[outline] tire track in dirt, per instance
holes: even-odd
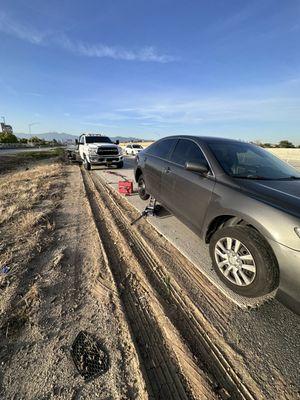
[[[150,399],[214,399],[219,398],[212,389],[209,379],[197,366],[188,350],[180,339],[178,333],[165,316],[164,311],[157,299],[157,295],[153,291],[142,271],[131,249],[126,240],[122,239],[122,233],[114,224],[114,218],[111,217],[94,187],[89,175],[84,172],[83,176],[87,194],[102,241],[105,252],[118,289],[138,352],[144,369],[143,373]],[[183,367],[190,372],[183,375]]]
[[[181,382],[186,381],[187,388],[191,388],[194,397],[199,393],[199,380],[197,387],[196,381],[191,376],[191,370],[197,370],[203,381],[210,382],[218,394],[225,398],[240,399],[255,399],[256,388],[250,377],[241,376],[235,372],[235,368],[220,350],[220,344],[214,336],[214,332],[206,326],[207,322],[195,306],[174,280],[171,285],[161,262],[155,251],[140,236],[130,224],[128,219],[121,210],[119,203],[112,195],[109,190],[98,177],[83,171],[83,177],[90,200],[102,210],[102,224],[110,220],[110,231],[104,235],[102,228],[101,235],[107,241],[105,250],[110,253],[114,251],[115,246],[111,232],[117,232],[116,238],[123,237],[123,246],[126,252],[130,255],[125,274],[125,288],[129,289],[130,295],[123,296],[126,290],[121,294],[124,304],[133,293],[132,289],[136,289],[136,299],[132,298],[128,308],[130,325],[134,324],[136,318],[143,317],[143,324],[147,323],[151,328],[151,321],[147,320],[147,314],[155,318],[152,322],[152,332],[161,331],[161,324],[165,323],[158,314],[167,316],[172,329],[176,330],[179,343],[178,349],[184,345],[186,354],[190,354],[193,366],[192,368],[187,368],[187,363],[181,360],[183,352],[169,349],[169,354],[165,354],[166,359],[177,357],[178,367],[182,374]],[[148,292],[152,291],[152,294],[142,309],[139,301],[135,301],[143,294],[142,288],[143,284]],[[166,377],[167,371],[172,372],[171,367],[155,378],[164,388],[170,377]],[[124,276],[122,277],[114,271],[115,278],[119,283],[118,287],[121,292],[124,285]],[[167,391],[162,398],[188,398],[186,397],[165,397],[171,393],[169,384]],[[137,345],[139,349],[147,347],[147,341]],[[137,343],[140,338],[133,328],[133,334]],[[130,308],[133,304],[139,304],[139,310]],[[154,389],[154,398],[161,394]],[[251,391],[244,382],[246,381],[251,387]],[[157,242],[157,249],[162,245]],[[131,271],[136,271],[134,278]],[[147,357],[142,357],[144,364]],[[137,268],[133,268],[133,264],[137,264]],[[179,389],[185,385],[177,385]],[[186,365],[183,372],[182,365]],[[136,280],[138,275],[138,286]],[[129,280],[131,284],[127,287]],[[152,308],[147,307],[152,304]],[[153,381],[152,376],[149,380]],[[223,308],[219,305],[220,310]],[[147,309],[147,313],[143,310]],[[129,316],[133,314],[133,318]]]
[[[297,335],[299,324],[296,316],[288,313],[286,309],[277,302],[267,302],[262,306],[246,310],[242,309],[230,300],[214,285],[205,277],[198,267],[186,258],[156,227],[155,219],[164,218],[164,210],[155,217],[144,218],[131,227],[146,243],[147,247],[153,250],[154,256],[160,260],[160,267],[164,267],[166,276],[171,282],[176,281],[182,290],[199,310],[206,321],[203,326],[214,329],[206,329],[209,335],[228,360],[243,382],[257,398],[262,399],[284,398],[289,399],[297,397],[299,385],[297,372],[298,358]],[[116,202],[128,224],[135,220],[141,214],[134,205],[135,201],[119,194],[115,183],[111,184],[105,176],[107,172],[97,170],[92,172],[96,180],[99,175],[110,197]],[[287,337],[286,346],[282,347],[282,336]],[[198,262],[201,266],[201,257]]]
[[[186,341],[194,356],[201,361],[199,365],[206,364],[207,370],[211,371],[222,391],[222,386],[228,389],[233,398],[239,398],[252,399],[256,397],[264,398],[252,377],[244,370],[244,366],[238,356],[215,330],[202,313],[199,301],[195,301],[197,296],[191,302],[190,293],[177,278],[179,274],[187,276],[183,281],[194,279],[205,299],[212,307],[214,322],[218,319],[219,326],[226,330],[226,320],[228,324],[228,316],[232,311],[232,305],[226,297],[220,295],[219,291],[202,276],[200,272],[193,271],[185,257],[171,245],[167,248],[168,257],[163,257],[163,248],[166,244],[166,240],[159,235],[145,219],[140,221],[139,225],[130,226],[132,220],[122,206],[127,204],[126,200],[109,187],[98,175],[92,175],[93,180],[106,205],[112,209],[112,215],[119,223],[129,243],[137,243],[132,247],[135,251],[141,266],[146,272],[151,284],[159,292],[160,300],[164,305],[164,310]],[[169,274],[171,265],[178,275],[174,278]],[[168,282],[171,276],[172,285]],[[146,233],[145,237],[140,232]]]
[[[208,317],[222,334],[226,333],[228,322],[238,307],[222,294],[218,288],[213,284],[178,250],[145,219],[141,219],[138,223],[131,227],[140,237],[144,238],[148,248],[153,249],[156,257],[159,255],[160,263],[164,265],[168,265],[168,270],[173,274],[176,279],[188,292],[194,303],[200,309],[205,311]],[[141,215],[125,198],[120,196],[116,191],[103,181],[106,191],[118,206],[122,212],[122,217],[125,218],[128,225]],[[94,179],[98,180],[98,175],[94,175]]]

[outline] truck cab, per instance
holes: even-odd
[[[80,135],[79,139],[76,142],[78,149],[79,156],[87,170],[91,169],[93,165],[101,165],[110,166],[114,165],[118,168],[123,168],[123,153],[118,141],[116,143],[112,142],[110,138],[106,136],[99,134],[85,134],[87,133]]]

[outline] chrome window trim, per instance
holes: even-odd
[[[174,151],[179,140],[188,140],[193,142],[198,146],[200,150],[203,154],[209,166],[210,170],[208,175],[209,177],[213,177],[215,178],[216,176],[213,169],[211,164],[202,148],[200,144],[193,139],[184,137],[178,137],[172,138],[166,137],[168,138],[161,139],[160,142],[162,142],[169,139],[170,140],[175,140],[176,142],[172,152],[170,153],[170,157],[171,157]],[[157,156],[156,155],[145,152],[145,156],[151,156],[170,163],[179,167],[184,168],[186,168],[180,164],[174,162],[169,159],[167,159]]]
[[[147,151],[145,153],[146,157],[149,156],[151,156],[159,159],[165,161],[169,161],[169,160],[158,156],[150,153],[147,153]],[[165,138],[164,138],[160,140],[159,139],[159,143],[161,143],[166,140],[172,140],[176,141],[175,147],[177,145],[178,139],[179,138],[171,138],[167,137]],[[156,143],[155,141],[153,144]],[[145,149],[146,151],[147,149],[147,148]]]

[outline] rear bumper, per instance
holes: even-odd
[[[97,155],[93,156],[90,156],[90,163],[100,165],[115,164],[123,161],[123,156],[102,156]]]
[[[300,315],[300,251],[293,250],[272,240],[268,240],[273,250],[278,261],[280,272],[280,276],[279,287],[276,296],[276,298],[284,304],[295,312]]]

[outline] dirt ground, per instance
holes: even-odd
[[[27,399],[146,399],[145,385],[140,372],[139,363],[113,282],[108,271],[99,245],[97,233],[85,194],[78,167],[66,167],[54,160],[31,165],[27,171],[10,172],[0,177],[1,203],[1,249],[0,264],[2,268],[1,277],[0,361],[1,365],[0,382],[0,399]],[[70,354],[71,345],[80,330],[94,334],[109,352],[110,367],[107,373],[88,383],[78,374]],[[10,269],[7,273],[2,272],[5,265]]]
[[[262,343],[254,332],[253,319],[226,298],[176,249],[145,220],[131,226],[131,222],[139,215],[135,209],[102,181],[100,177],[59,159],[35,159],[22,164],[11,160],[10,169],[0,175],[0,400],[86,399],[117,400],[146,399],[159,400],[240,400],[295,399],[300,397],[297,387],[297,343],[292,343],[289,360],[274,360],[274,355],[285,354],[285,350],[272,353],[273,340]],[[72,355],[73,343],[80,332],[91,334],[98,342],[102,350],[93,350],[93,356],[101,357],[108,356],[107,369],[99,376],[88,381],[77,371]],[[268,355],[269,362],[261,366],[256,347]],[[88,367],[87,351],[79,356],[78,365]],[[246,338],[249,356],[240,351],[239,343]],[[275,346],[291,346],[285,339]],[[257,320],[257,332],[262,332],[260,328],[264,321]],[[289,370],[285,375],[280,372],[281,364]],[[270,313],[266,305],[266,320]],[[281,338],[280,331],[274,337]]]

